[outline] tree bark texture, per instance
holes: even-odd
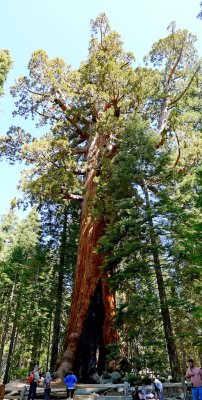
[[[85,195],[83,200],[77,261],[72,303],[65,341],[63,354],[58,361],[58,373],[61,375],[69,369],[73,367],[76,374],[77,372],[80,381],[88,381],[91,367],[97,367],[100,373],[104,370],[106,357],[106,346],[117,341],[117,334],[113,327],[112,318],[115,311],[115,298],[108,285],[107,277],[100,267],[103,265],[103,256],[96,252],[99,240],[102,236],[105,225],[102,219],[94,219],[91,212],[92,208],[91,203],[95,196],[96,188],[95,178],[100,164],[100,152],[105,145],[107,138],[103,136],[97,136],[91,139],[87,159],[87,165],[88,171],[85,184]]]

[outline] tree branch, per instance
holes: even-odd
[[[200,68],[200,65],[199,65],[192,76],[186,88],[174,99],[170,102],[168,107],[169,109],[180,100],[189,88],[190,87],[192,82]]]
[[[147,184],[147,187],[152,193],[157,194],[158,194],[158,191],[156,187],[155,187],[151,184]]]
[[[70,143],[70,147],[73,148],[74,148],[80,144],[81,144],[86,141],[89,137],[89,135],[87,133],[83,133],[82,137],[80,134],[80,139],[75,140]]]
[[[68,168],[67,167],[66,172],[71,172],[76,175],[85,175],[87,173],[87,169],[80,169],[78,168],[74,169]]]
[[[117,154],[118,150],[118,145],[113,145],[111,149],[110,149],[106,155],[107,158],[112,159],[113,159],[116,154]]]
[[[179,161],[181,155],[180,142],[177,134],[175,131],[175,134],[178,146],[178,155],[176,160],[174,164],[174,167],[176,167]]]
[[[183,47],[182,47],[179,54],[177,59],[172,68],[168,77],[168,84],[169,84],[173,74],[180,60],[182,55]]]
[[[86,154],[88,150],[89,147],[87,146],[83,147],[80,147],[72,150],[71,152],[73,155]]]
[[[31,90],[27,87],[28,93],[29,91],[32,95],[33,94],[45,97],[48,97],[52,94],[50,92],[46,92],[42,93],[33,91]]]
[[[83,196],[74,194],[72,193],[68,193],[67,188],[65,186],[61,186],[61,192],[64,196],[64,198],[68,200],[72,200],[83,201]]]

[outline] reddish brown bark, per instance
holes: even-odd
[[[77,351],[91,303],[97,288],[101,281],[101,290],[102,302],[104,311],[100,310],[104,315],[101,329],[102,333],[102,348],[96,349],[105,353],[107,344],[117,342],[117,335],[113,327],[112,318],[115,311],[115,299],[113,294],[110,290],[108,285],[107,278],[101,267],[103,263],[103,255],[97,254],[96,250],[99,240],[103,233],[104,227],[104,221],[100,219],[94,219],[91,212],[93,210],[91,205],[95,195],[96,188],[96,184],[94,180],[100,163],[100,150],[106,142],[106,138],[98,136],[91,141],[87,158],[88,172],[85,185],[85,194],[82,207],[81,223],[77,262],[72,303],[66,338],[64,345],[64,350],[60,360],[58,372],[62,374],[70,368],[74,367],[76,360],[76,355]]]

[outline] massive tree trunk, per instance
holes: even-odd
[[[95,178],[99,168],[100,162],[100,152],[107,142],[107,136],[97,136],[91,139],[87,159],[88,172],[86,177],[85,188],[85,194],[82,205],[82,209],[79,241],[77,262],[71,311],[67,331],[63,354],[58,362],[59,367],[57,371],[61,374],[73,367],[78,376],[80,381],[88,381],[90,374],[91,367],[97,367],[100,373],[105,369],[107,345],[117,341],[117,335],[113,327],[112,318],[115,311],[115,299],[109,288],[107,278],[101,268],[103,261],[103,256],[96,252],[99,240],[103,233],[105,226],[104,222],[101,218],[95,219],[92,214],[92,202],[95,196],[96,187]]]

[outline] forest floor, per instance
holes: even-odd
[[[5,394],[7,394],[6,398],[7,398],[14,395],[15,394],[20,393],[20,392],[26,384],[27,386],[29,385],[27,381],[28,380],[12,380],[14,381],[10,381],[5,387]],[[57,380],[52,382],[52,392],[57,391],[65,391],[65,386],[62,380]],[[40,393],[43,389],[43,382],[44,381],[40,380],[38,386],[38,387]]]
[[[18,390],[22,389],[25,385],[29,385],[27,381],[28,380],[12,380],[14,381],[10,381],[7,385],[6,383],[6,392],[15,391],[13,390]],[[52,382],[52,388],[64,388],[65,386],[62,380],[56,380]],[[38,387],[42,388],[43,387],[43,383],[42,380],[40,380],[38,386]]]

